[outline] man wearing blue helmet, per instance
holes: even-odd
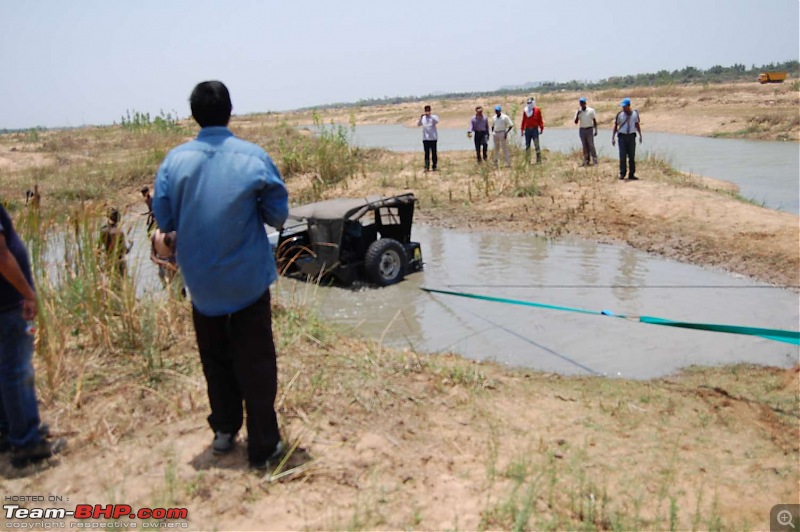
[[[623,110],[619,112],[616,117],[612,134],[612,146],[616,144],[616,140],[619,139],[620,174],[619,179],[624,180],[627,173],[629,181],[638,180],[635,174],[635,159],[636,137],[638,131],[640,144],[642,141],[642,136],[638,110],[631,110],[631,100],[625,97],[620,104]],[[630,169],[628,174],[627,165]]]
[[[513,130],[513,123],[508,115],[504,114],[500,105],[495,105],[495,111],[496,115],[493,122],[492,131],[494,134],[494,163],[496,167],[499,163],[500,150],[503,149],[506,167],[510,167],[510,157],[507,139],[509,132]]]

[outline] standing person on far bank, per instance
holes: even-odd
[[[424,108],[424,112],[420,117],[417,125],[423,127],[423,139],[425,171],[429,171],[432,162],[432,170],[437,171],[438,156],[437,155],[437,143],[438,137],[437,126],[439,119],[437,115],[431,114],[431,106],[427,104]]]
[[[506,167],[510,167],[510,157],[508,143],[508,135],[513,129],[513,123],[509,116],[502,112],[502,107],[498,104],[495,108],[495,115],[491,129],[494,134],[494,155],[493,157],[495,166],[499,166],[499,159],[500,149],[503,149]]]
[[[49,458],[65,446],[65,440],[59,439],[51,442],[44,439],[48,432],[47,425],[41,425],[34,383],[34,369],[32,361],[34,349],[33,331],[28,323],[37,317],[37,300],[27,252],[22,241],[15,231],[10,216],[0,203],[0,453],[5,453],[12,449],[11,464],[18,468]]]
[[[580,107],[576,114],[574,123],[579,125],[579,134],[583,150],[583,162],[582,166],[591,166],[590,161],[590,155],[594,165],[598,165],[598,159],[594,143],[594,137],[597,136],[597,126],[595,110],[591,107],[587,107],[587,101],[585,97],[581,97],[579,100]]]
[[[635,162],[636,134],[639,133],[639,144],[643,143],[638,110],[631,110],[631,100],[628,98],[624,98],[621,103],[622,110],[617,115],[614,124],[612,135],[612,146],[616,144],[616,140],[619,139],[619,147],[620,169],[619,179],[624,180],[627,174],[630,181],[639,179],[635,174]],[[626,167],[626,158],[629,166],[629,173]]]
[[[541,164],[541,156],[539,135],[543,133],[544,125],[540,108],[536,106],[534,98],[529,98],[526,105],[523,110],[522,116],[521,129],[520,133],[525,137],[526,160],[530,163],[530,151],[531,141],[533,141],[535,147],[537,164]]]
[[[214,454],[230,453],[243,422],[243,400],[245,404],[249,463],[252,468],[264,469],[284,454],[274,403],[277,389],[277,362],[272,331],[270,286],[277,278],[276,267],[264,224],[281,229],[288,214],[288,194],[279,172],[266,152],[259,146],[235,137],[228,128],[232,107],[228,89],[218,80],[197,84],[190,97],[192,116],[201,128],[197,138],[173,149],[161,164],[156,177],[153,206],[155,216],[161,231],[177,231],[177,260],[192,298],[193,321],[211,408],[208,422],[214,434],[212,449]]]
[[[479,106],[475,108],[476,114],[471,120],[468,132],[468,136],[474,135],[474,144],[476,152],[477,162],[480,163],[487,160],[489,129],[488,117],[483,114],[483,108]]]

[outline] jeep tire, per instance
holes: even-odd
[[[382,238],[370,244],[365,256],[365,272],[368,279],[372,282],[380,286],[386,286],[394,284],[398,282],[404,278],[407,261],[407,256],[404,248],[401,243],[396,240],[388,238]]]

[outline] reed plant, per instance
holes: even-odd
[[[510,195],[517,197],[528,197],[538,195],[539,191],[537,173],[541,167],[535,164],[536,158],[533,144],[528,152],[522,145],[513,141],[510,147],[512,155],[512,159],[510,176],[511,182]]]
[[[356,126],[353,122],[349,127],[331,122],[327,125],[316,111],[313,115],[314,136],[303,135],[292,127],[285,121],[279,124],[278,130],[277,153],[276,157],[282,174],[286,179],[291,179],[294,175],[309,173],[313,174],[311,197],[306,199],[319,199],[324,191],[330,187],[343,182],[364,170],[364,151],[353,145],[352,138]]]
[[[129,263],[125,273],[121,273],[116,260],[108,257],[99,240],[103,210],[94,205],[77,204],[65,220],[39,213],[38,209],[28,209],[17,216],[19,228],[29,249],[39,302],[37,352],[46,383],[42,395],[48,398],[73,400],[88,389],[100,389],[119,369],[145,386],[157,386],[164,376],[162,371],[176,365],[165,361],[162,355],[178,336],[187,335],[189,320],[189,304],[179,299],[140,294],[137,290],[138,265]]]

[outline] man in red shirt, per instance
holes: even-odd
[[[540,148],[539,135],[543,133],[544,125],[540,108],[536,106],[534,98],[529,98],[522,114],[521,133],[525,138],[525,142],[526,156],[529,163],[530,161],[530,149],[531,141],[533,141],[535,147],[537,164],[541,164],[541,153]]]

